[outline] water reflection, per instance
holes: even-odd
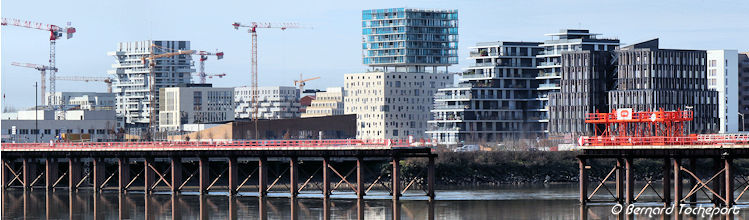
[[[261,198],[246,196],[206,195],[208,196],[159,194],[147,196],[135,193],[128,194],[108,193],[94,194],[84,190],[72,193],[65,190],[53,192],[36,191],[26,192],[13,190],[4,192],[2,201],[3,219],[15,219],[19,218],[32,219],[405,219],[599,219],[703,219],[696,216],[659,216],[655,217],[615,215],[611,214],[611,206],[594,206],[582,207],[573,199],[569,199],[568,194],[575,194],[575,190],[536,189],[536,193],[544,198],[519,198],[514,195],[517,191],[500,190],[476,191],[444,191],[438,197],[436,201],[406,199],[398,201],[383,199],[378,200],[338,199],[306,198]],[[714,219],[747,219],[747,207],[743,208],[738,216],[722,216]]]

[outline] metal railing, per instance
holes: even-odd
[[[659,136],[641,137],[622,136],[618,137],[614,136],[610,137],[597,136],[593,137],[584,136],[579,139],[579,144],[582,146],[621,146],[644,145],[709,145],[732,144],[749,144],[749,135],[745,134],[709,134],[707,135],[696,135],[677,137],[663,137]]]
[[[53,151],[78,150],[76,151],[95,150],[176,150],[194,149],[209,150],[263,148],[311,148],[334,147],[360,147],[364,148],[369,147],[401,147],[418,146],[428,143],[432,143],[432,140],[418,140],[410,143],[408,140],[390,139],[366,140],[351,139],[330,139],[326,140],[238,140],[216,141],[163,141],[141,142],[59,142],[37,143],[2,143],[0,149],[5,150]]]

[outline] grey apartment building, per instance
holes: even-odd
[[[500,42],[481,42],[471,48],[469,59],[474,62],[466,69],[456,86],[441,89],[435,94],[434,99],[433,119],[429,121],[430,129],[426,132],[440,144],[449,144],[492,142],[508,139],[529,138],[544,136],[544,130],[541,125],[542,113],[537,99],[536,78],[538,72],[536,55],[543,50],[539,42]]]
[[[743,52],[738,54],[738,66],[739,88],[739,111],[740,115],[739,120],[741,120],[739,126],[739,130],[744,131],[749,130],[749,121],[745,120],[744,117],[749,114],[749,52]]]

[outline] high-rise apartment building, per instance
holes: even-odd
[[[739,89],[738,66],[738,50],[707,50],[707,69],[708,89],[718,91],[718,106],[719,128],[719,133],[734,133],[739,131],[740,124],[739,109]]]
[[[738,77],[739,85],[738,83],[739,91],[739,99],[740,125],[739,129],[742,131],[746,131],[749,130],[749,121],[745,120],[744,117],[749,114],[749,52],[743,52],[738,54]]]
[[[222,123],[234,120],[234,88],[214,88],[209,84],[188,84],[188,85],[177,87],[161,88],[159,100],[160,105],[159,129],[166,131],[180,131],[184,130],[183,124],[201,124]]]
[[[453,76],[447,73],[450,65],[457,63],[458,22],[458,10],[436,10],[424,9],[393,8],[385,9],[363,10],[362,15],[362,35],[363,63],[371,68],[369,72],[363,73],[346,74],[344,79],[345,87],[345,114],[357,114],[357,139],[385,139],[426,138],[427,122],[432,117],[430,111],[433,105],[433,95],[439,89],[452,84]]]
[[[575,29],[562,29],[557,33],[545,34],[553,39],[547,40],[541,45],[544,49],[537,57],[541,59],[538,66],[539,74],[536,78],[538,81],[538,98],[542,104],[540,106],[543,113],[541,122],[544,129],[548,132],[549,112],[549,93],[561,91],[562,69],[562,53],[566,51],[614,51],[619,44],[619,39],[614,39],[598,38],[598,34],[589,32],[589,30]]]
[[[440,144],[450,144],[492,142],[500,141],[504,139],[532,138],[545,135],[540,123],[541,117],[540,103],[537,97],[537,87],[536,78],[538,74],[536,55],[543,50],[539,42],[482,42],[471,48],[469,59],[473,62],[464,73],[456,86],[439,89],[434,98],[433,120],[429,121],[430,129],[426,132]]]
[[[158,112],[151,114],[151,97],[158,98],[160,88],[171,87],[190,83],[191,73],[195,72],[190,55],[167,56],[155,59],[154,76],[155,83],[150,81],[149,68],[143,59],[151,54],[160,54],[190,49],[190,41],[147,41],[123,42],[119,43],[116,50],[107,54],[115,58],[115,62],[112,66],[113,70],[107,72],[114,76],[112,88],[116,96],[116,112],[120,121],[128,127],[147,127],[151,116],[158,116]],[[151,95],[148,87],[153,83],[156,94]],[[154,111],[159,111],[158,102],[154,101]]]
[[[635,111],[657,111],[661,109],[668,111],[679,110],[692,110],[695,118],[687,125],[689,133],[714,133],[718,131],[718,91],[708,90],[707,67],[707,53],[703,50],[691,50],[659,49],[658,38],[624,47],[616,51],[617,55],[617,82],[616,89],[609,91],[609,109],[631,108]]]
[[[343,101],[344,95],[344,91],[343,87],[331,87],[326,89],[326,91],[317,92],[314,100],[311,100],[310,106],[306,107],[305,112],[301,114],[301,118],[313,117],[317,117],[337,115],[344,115],[344,105]]]
[[[299,111],[300,106],[299,99],[299,89],[295,87],[285,86],[269,86],[267,87],[258,87],[258,96],[257,100],[258,108],[258,119],[276,119],[299,118],[301,114]],[[240,119],[251,119],[254,110],[251,98],[251,87],[236,87],[234,90],[235,114],[235,118]]]

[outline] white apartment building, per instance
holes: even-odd
[[[283,86],[271,86],[267,87],[258,87],[258,119],[274,119],[299,118],[301,114],[299,111],[300,106],[299,99],[299,89],[295,87]],[[251,87],[236,87],[234,90],[235,114],[235,118],[240,119],[252,119],[253,110],[251,88]]]
[[[161,88],[159,100],[160,101],[159,118],[159,129],[163,131],[185,131],[184,125],[189,124],[201,124],[220,123],[234,120],[234,88],[215,88],[206,86],[200,87],[179,87]]]
[[[67,107],[73,107],[77,106],[81,109],[88,110],[114,110],[115,106],[115,93],[87,92],[56,92],[53,94],[47,93],[47,100],[50,100],[50,106],[58,106],[63,105]]]
[[[714,90],[718,91],[718,113],[720,125],[719,130],[720,133],[734,133],[739,131],[740,124],[739,107],[739,86],[738,63],[738,50],[707,50],[707,68],[708,88]]]
[[[116,96],[116,112],[122,123],[129,127],[146,127],[150,120],[151,113],[149,87],[152,82],[149,82],[149,68],[142,58],[150,55],[152,48],[154,54],[160,54],[190,49],[190,41],[154,41],[147,40],[143,41],[125,42],[118,43],[116,50],[107,54],[115,58],[115,62],[112,66],[113,70],[107,72],[114,76],[112,88]],[[190,84],[191,73],[195,72],[190,55],[179,55],[159,58],[155,60],[156,64],[154,68],[154,87],[156,94],[152,94],[156,100],[159,96],[159,88],[178,86],[180,84]],[[154,111],[159,111],[158,102],[155,102]],[[153,115],[158,116],[158,112]]]
[[[306,108],[306,112],[301,114],[301,118],[314,117],[328,116],[335,115],[344,115],[344,102],[343,104],[344,92],[343,87],[331,87],[322,92],[316,92],[316,99],[311,101],[311,105]]]
[[[432,73],[422,72],[418,73],[408,72],[370,72],[364,73],[344,74],[345,89],[345,114],[357,114],[357,139],[405,139],[412,135],[415,139],[430,138],[426,135],[427,123],[432,117],[430,111],[433,107],[433,98],[438,89],[443,88],[453,83],[453,75],[445,73]]]
[[[13,118],[3,116],[3,120],[0,124],[2,135],[2,142],[8,142],[25,143],[38,141],[44,143],[55,140],[55,137],[63,133],[70,134],[89,134],[92,141],[102,141],[111,140],[115,138],[114,132],[116,128],[115,114],[114,110],[103,110],[99,111],[81,110],[68,110],[63,112],[51,110],[28,110],[16,112]],[[64,120],[57,120],[56,115],[65,115]]]

